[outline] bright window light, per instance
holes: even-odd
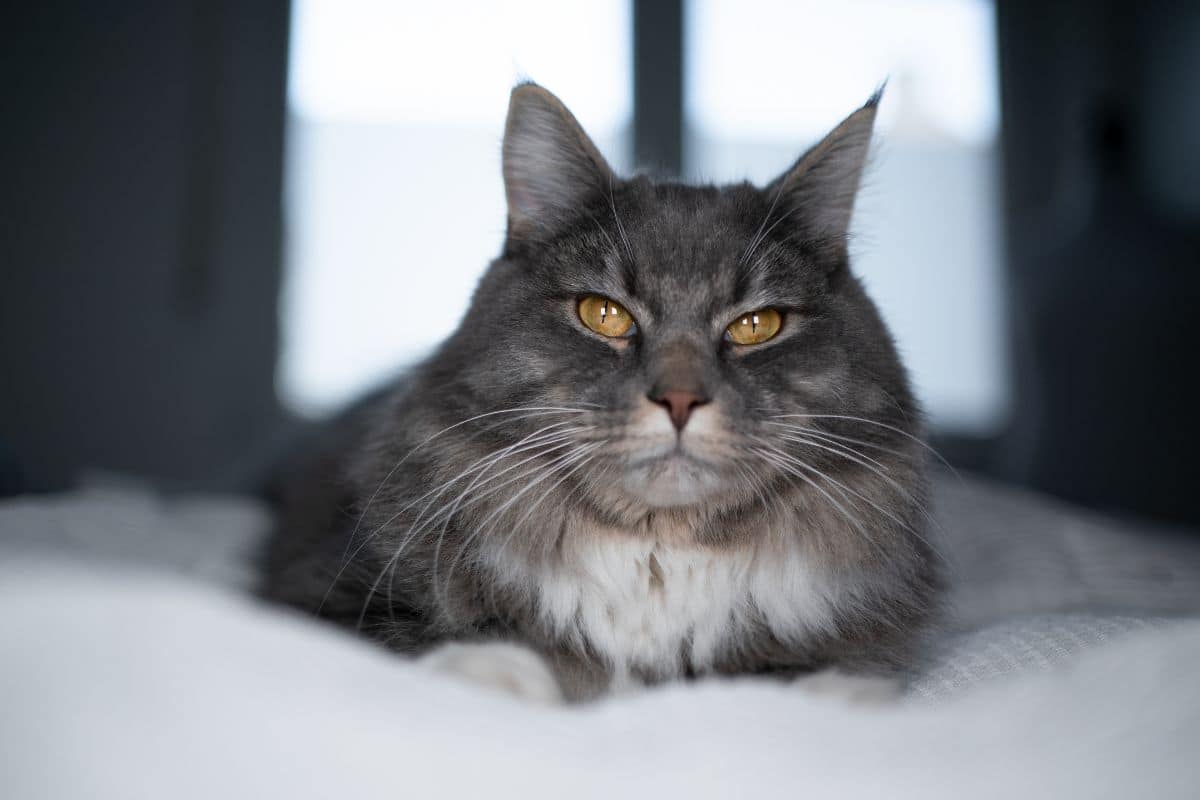
[[[688,165],[692,177],[721,181],[748,179],[762,183],[776,177],[806,148],[862,103],[885,78],[889,81],[880,111],[878,143],[855,214],[851,246],[854,266],[890,324],[922,398],[936,426],[964,431],[986,431],[1002,424],[1009,404],[1000,250],[996,147],[998,116],[994,13],[991,2],[968,0],[693,0],[687,8],[687,65]]]
[[[463,313],[476,280],[501,246],[506,213],[498,156],[509,89],[520,79],[535,79],[564,99],[617,167],[626,164],[624,143],[632,110],[629,3],[585,3],[524,0],[416,4],[362,0],[298,0],[293,4],[286,201],[287,267],[282,304],[283,349],[277,382],[284,402],[298,412],[315,415],[330,411],[427,351],[453,330]]]

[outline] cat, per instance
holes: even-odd
[[[938,602],[939,560],[925,533],[927,482],[920,411],[888,330],[848,264],[847,231],[872,136],[879,91],[769,185],[694,186],[615,174],[569,110],[547,89],[525,82],[512,91],[501,151],[508,217],[502,253],[487,269],[458,328],[429,358],[340,420],[301,476],[283,492],[280,525],[265,554],[264,594],[348,626],[424,663],[534,698],[583,700],[634,687],[711,674],[799,674],[832,669],[863,675],[902,675]]]

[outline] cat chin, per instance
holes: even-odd
[[[728,479],[711,467],[688,457],[675,454],[634,465],[626,472],[622,488],[627,495],[650,508],[673,508],[700,505],[728,493]]]

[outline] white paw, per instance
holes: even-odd
[[[850,674],[834,668],[820,671],[799,677],[795,683],[803,690],[817,696],[827,697],[857,705],[874,706],[881,706],[899,702],[903,696],[903,686],[900,680],[892,678]]]
[[[563,698],[558,682],[545,661],[534,651],[521,645],[505,642],[450,642],[439,646],[419,658],[417,663],[426,668],[511,694],[524,699],[549,704],[562,702]]]

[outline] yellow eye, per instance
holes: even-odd
[[[752,345],[762,343],[774,337],[781,328],[782,316],[777,310],[767,308],[758,310],[744,314],[727,327],[727,333],[732,341],[740,345]]]
[[[601,296],[591,295],[584,298],[579,302],[578,311],[581,321],[594,332],[610,337],[623,337],[629,333],[634,323],[632,316],[624,307],[610,299]]]

